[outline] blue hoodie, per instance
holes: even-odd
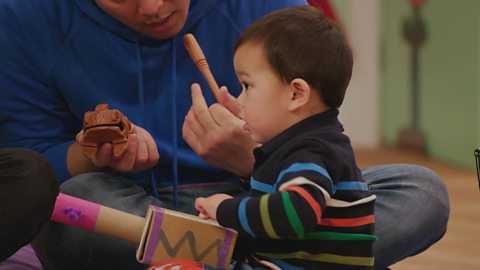
[[[182,138],[181,129],[184,118],[191,104],[190,87],[192,83],[200,82],[208,103],[215,102],[205,81],[185,50],[181,39],[185,33],[193,33],[200,43],[219,85],[227,85],[234,96],[240,89],[232,64],[234,43],[240,32],[254,20],[276,9],[305,4],[303,0],[191,0],[189,13],[185,26],[179,34],[167,40],[157,40],[138,33],[128,28],[99,9],[92,0],[1,0],[0,5],[0,147],[25,147],[43,153],[53,166],[61,182],[70,178],[66,165],[66,154],[68,147],[74,142],[75,134],[81,130],[84,112],[92,110],[97,104],[108,103],[110,107],[121,111],[134,123],[150,132],[156,141],[160,155],[160,160],[154,171],[161,186],[175,183],[209,182],[229,179],[230,173],[209,166],[194,153]],[[143,173],[128,176],[142,186],[146,178]]]

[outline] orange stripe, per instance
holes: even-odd
[[[335,227],[352,227],[375,223],[374,222],[375,220],[374,215],[370,215],[366,216],[357,218],[326,218],[322,219],[321,225]]]
[[[276,270],[278,269],[274,268],[270,265],[265,263],[265,261],[261,260],[256,257],[252,255],[251,254],[251,258],[252,258],[260,264],[270,270]]]
[[[292,191],[296,192],[302,196],[309,204],[312,208],[312,209],[315,213],[317,220],[317,224],[321,224],[321,212],[322,214],[321,208],[317,201],[312,197],[310,193],[309,193],[304,189],[298,186],[290,186],[285,189],[288,191]]]

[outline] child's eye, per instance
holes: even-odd
[[[242,82],[242,85],[245,90],[249,90],[250,89],[250,85],[246,82]]]

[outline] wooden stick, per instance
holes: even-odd
[[[200,71],[206,80],[216,100],[219,101],[219,88],[217,84],[215,79],[212,74],[203,52],[201,48],[195,38],[192,34],[188,33],[183,38],[183,40],[185,47],[189,53],[193,61],[197,66]]]

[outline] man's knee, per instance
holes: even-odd
[[[78,175],[69,179],[60,186],[61,192],[73,196],[89,200],[102,200],[105,196],[112,195],[111,193],[122,189],[135,188],[136,184],[127,179],[114,174],[99,172],[92,172]]]
[[[59,191],[57,179],[53,170],[46,159],[38,153],[26,149],[12,148],[0,149],[0,196],[2,199],[2,203],[0,211],[0,216],[9,217],[0,223],[0,250],[5,251],[3,256],[8,256],[24,245],[29,243],[38,232],[43,224],[49,220]]]

